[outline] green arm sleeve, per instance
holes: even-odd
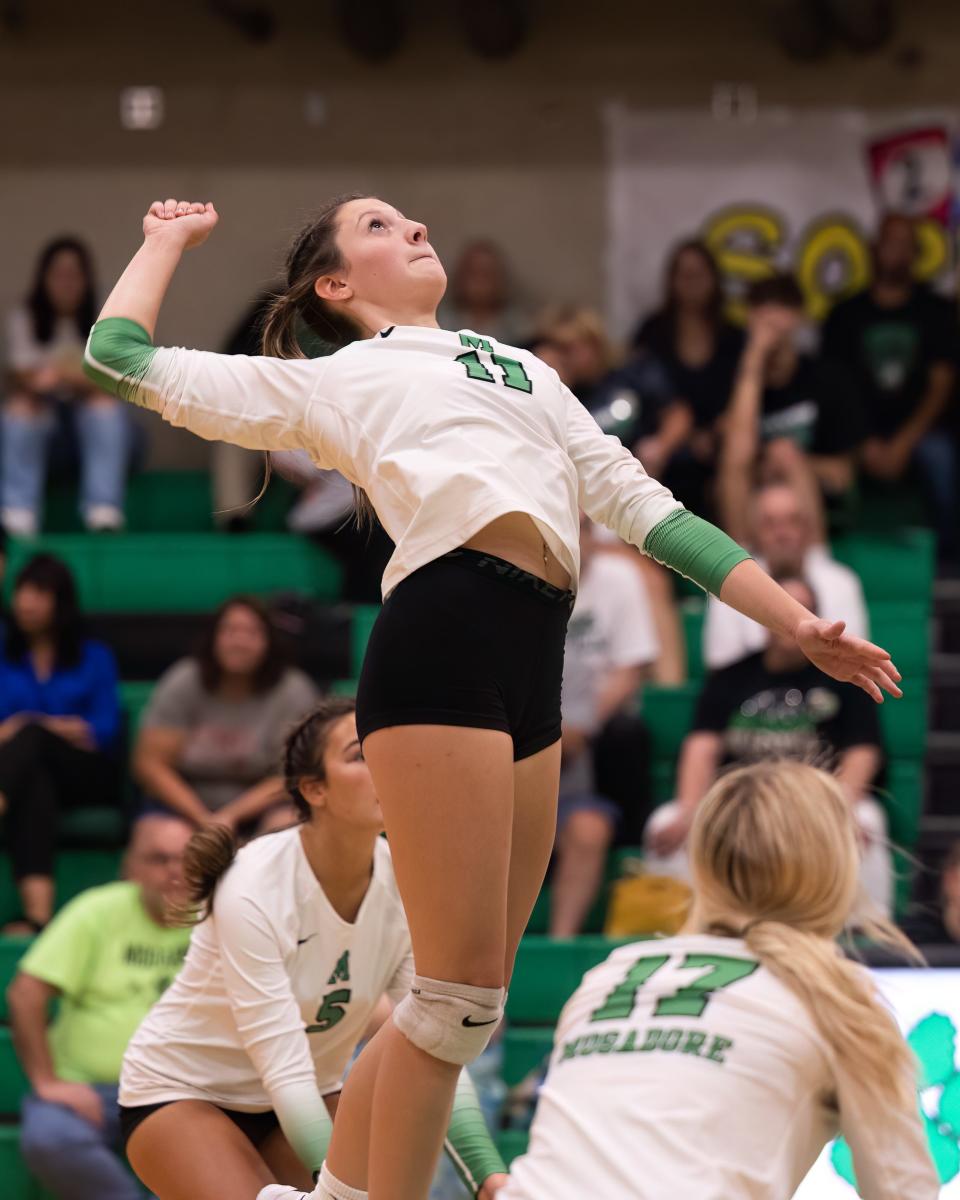
[[[467,1071],[463,1070],[458,1081],[453,1110],[445,1141],[445,1149],[462,1180],[472,1196],[476,1196],[486,1179],[493,1174],[506,1173],[507,1169],[493,1142],[480,1106],[474,1086]]]
[[[84,355],[84,370],[88,377],[100,387],[127,400],[136,402],[136,393],[149,368],[156,351],[150,336],[142,326],[128,318],[110,317],[97,322],[91,331]]]
[[[643,547],[644,553],[696,583],[706,591],[718,596],[723,582],[733,567],[751,557],[748,553],[721,530],[684,509],[679,509],[654,526],[646,538]]]

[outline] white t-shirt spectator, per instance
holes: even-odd
[[[6,326],[6,366],[12,371],[32,371],[46,366],[66,364],[79,369],[83,359],[84,339],[72,318],[59,317],[55,320],[51,339],[45,343],[38,342],[30,312],[23,306],[12,309],[8,314]]]
[[[568,628],[564,666],[562,711],[564,721],[588,733],[596,732],[598,723],[597,700],[604,675],[611,670],[649,664],[658,657],[659,645],[647,594],[639,568],[618,554],[596,552],[589,559],[580,579],[580,585]]]
[[[845,620],[847,633],[858,637],[869,638],[869,621],[861,583],[855,572],[834,559],[825,545],[817,545],[808,551],[804,561],[804,575],[814,591],[820,614],[832,620]],[[706,667],[712,670],[720,669],[766,648],[768,641],[768,632],[764,627],[711,596],[708,601],[703,633],[703,654]]]

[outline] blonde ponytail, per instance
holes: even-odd
[[[745,930],[744,941],[765,967],[801,999],[844,1073],[864,1090],[891,1104],[908,1109],[916,1104],[916,1067],[914,1058],[891,1014],[875,995],[873,984],[863,968],[845,958],[835,942],[797,929],[778,921],[759,921]]]
[[[763,762],[729,772],[716,782],[699,807],[691,834],[691,859],[695,881],[695,902],[687,928],[701,930],[719,926],[738,931],[764,966],[800,998],[851,1084],[896,1107],[912,1108],[916,1102],[915,1061],[892,1016],[879,999],[865,970],[845,958],[836,942],[855,909],[865,906],[859,885],[859,851],[851,805],[836,780],[825,772],[797,762]],[[871,916],[857,923],[870,938],[919,959],[920,955],[904,935],[882,916]]]

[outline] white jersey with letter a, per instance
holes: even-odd
[[[878,1103],[863,1112],[801,1000],[761,965],[742,940],[700,934],[622,946],[587,974],[561,1015],[550,1065],[533,1124],[529,1152],[513,1164],[510,1183],[498,1193],[498,1200],[789,1200],[827,1142],[841,1130],[850,1143],[864,1200],[935,1200],[939,1188],[918,1116],[893,1116]]]
[[[408,992],[412,975],[412,949],[386,841],[376,841],[372,879],[353,924],[343,920],[331,905],[306,860],[297,827],[257,838],[241,850],[216,890],[213,914],[194,930],[183,969],[141,1025],[127,1048],[120,1083],[120,1104],[131,1107],[194,1097],[246,1113],[274,1108],[286,1131],[320,1095],[339,1090],[346,1067],[380,997],[386,992],[396,1001]]]

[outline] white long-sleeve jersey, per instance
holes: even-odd
[[[383,578],[384,597],[410,572],[462,544],[497,517],[513,512],[527,513],[576,586],[579,566],[579,508],[641,549],[652,529],[682,508],[667,489],[648,476],[636,458],[613,437],[606,435],[549,366],[530,353],[468,331],[452,332],[426,327],[393,327],[317,360],[285,360],[153,347],[141,327],[118,317],[95,325],[86,350],[86,370],[101,384],[203,437],[261,450],[304,449],[318,467],[335,469],[365,490],[396,549]]]
[[[333,909],[306,860],[298,827],[258,838],[242,849],[216,889],[214,912],[195,929],[182,970],[132,1038],[124,1058],[119,1098],[123,1107],[198,1098],[239,1112],[274,1110],[291,1145],[312,1169],[328,1118],[320,1096],[338,1091],[347,1065],[382,994],[398,1001],[409,989],[413,968],[410,940],[386,841],[377,839],[372,879],[354,922],[348,923]]]
[[[542,1089],[527,1154],[512,1164],[510,1181],[497,1200],[786,1200],[791,1197],[827,1142],[841,1130],[850,1144],[862,1196],[867,1200],[935,1200],[940,1190],[918,1114],[894,1116],[879,1103],[864,1111],[800,999],[758,962],[742,940],[700,934],[622,946],[588,974],[561,1014],[548,1073]]]

